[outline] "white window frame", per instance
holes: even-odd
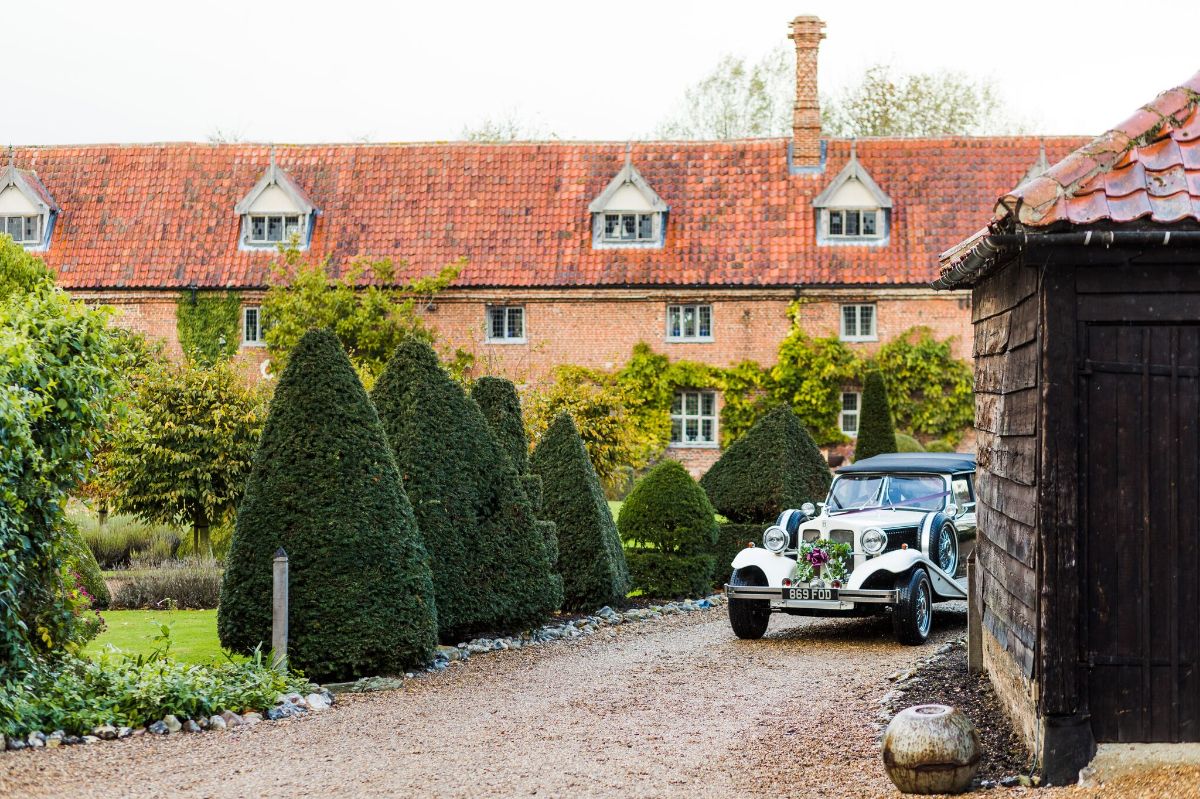
[[[666,340],[672,342],[710,342],[714,341],[713,332],[713,307],[711,303],[681,303],[667,305],[666,328]],[[691,310],[692,332],[688,332],[688,317],[686,313]],[[707,321],[707,333],[703,333],[705,317]]]
[[[719,448],[719,415],[716,391],[699,389],[681,389],[676,391],[671,410],[672,425],[670,446],[676,448]],[[694,440],[687,440],[687,431],[690,422],[694,422],[697,433]],[[705,397],[711,398],[710,413],[704,413]],[[709,423],[710,436],[705,438],[703,434],[705,422]],[[690,396],[695,398],[695,405],[689,402]]]
[[[884,217],[882,208],[829,208],[824,211],[824,231],[827,238],[836,240],[849,239],[878,239],[883,237]],[[872,220],[873,232],[869,233],[863,232],[864,224],[864,216],[869,214]],[[855,233],[849,233],[850,219],[854,220]],[[834,233],[835,219],[840,230]]]
[[[862,398],[860,391],[842,391],[841,396],[841,406],[839,410],[839,428],[843,434],[852,438],[857,438],[861,422]],[[854,397],[854,409],[846,408],[846,401],[848,397]],[[849,429],[847,423],[848,414],[854,421],[854,429]]]
[[[245,215],[245,226],[244,241],[248,246],[261,247],[274,247],[280,244],[287,244],[291,239],[293,233],[298,234],[302,246],[305,242],[307,231],[307,221],[304,214],[298,213],[250,213]],[[268,237],[271,219],[279,219],[281,238],[277,240]],[[255,238],[254,228],[256,219],[263,219],[263,238]],[[292,218],[296,219],[294,227],[290,226],[287,220]]]
[[[527,320],[524,305],[501,305],[487,305],[485,312],[485,333],[487,342],[501,344],[523,344],[527,342]],[[504,336],[494,336],[493,319],[495,313],[502,313],[503,319]],[[514,336],[510,335],[513,313],[520,317],[520,336]]]
[[[25,246],[35,246],[41,244],[42,238],[42,214],[6,214],[0,216],[0,234],[11,234],[9,227],[11,220],[20,220],[21,237],[12,236],[15,243]],[[30,239],[27,232],[32,227],[32,237]]]
[[[242,346],[251,347],[262,347],[266,345],[263,327],[261,306],[243,306],[242,311]],[[252,313],[254,317],[254,324],[255,338],[250,338],[248,334],[250,330],[249,319]]]
[[[659,222],[660,212],[641,212],[605,211],[600,214],[600,240],[606,244],[623,244],[628,245],[653,243],[659,240]],[[626,218],[633,218],[634,236],[625,238],[622,234]],[[617,220],[615,236],[610,235],[608,223],[611,216]],[[647,221],[649,228],[649,236],[643,236],[642,220]]]
[[[850,303],[839,306],[839,336],[842,341],[855,342],[869,342],[878,340],[878,312],[876,303]],[[870,328],[868,332],[863,333],[864,309],[869,309]],[[847,309],[853,309],[854,319],[854,329],[852,333],[847,324]]]

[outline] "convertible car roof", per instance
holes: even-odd
[[[874,456],[838,469],[838,474],[851,473],[897,472],[921,473],[952,473],[974,471],[976,467],[975,454],[951,453],[894,453]]]

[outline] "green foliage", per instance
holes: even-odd
[[[215,609],[219,605],[223,569],[212,561],[183,562],[175,561],[153,569],[140,569],[129,572],[129,576],[122,578],[116,590],[111,606],[116,609],[159,609],[169,607],[173,609]]]
[[[721,432],[723,446],[728,447],[747,433],[761,417],[774,407],[780,404],[780,400],[771,393],[773,386],[771,371],[752,361],[743,361],[723,372],[721,385],[723,405],[721,412]]]
[[[936,439],[925,444],[925,451],[930,452],[944,452],[949,453],[957,451],[955,446],[947,440],[941,439]]]
[[[555,523],[558,542],[558,569],[563,581],[563,607],[572,610],[593,610],[602,606],[622,603],[629,590],[629,576],[619,536],[597,475],[570,414],[562,413],[554,422],[538,443],[531,460],[532,470],[541,478],[544,497],[543,514]]]
[[[387,259],[354,261],[342,268],[338,277],[333,277],[330,259],[310,261],[294,245],[284,248],[272,269],[272,284],[263,299],[262,314],[266,322],[265,337],[277,371],[284,369],[291,354],[308,330],[329,328],[337,337],[361,375],[369,384],[379,374],[398,345],[411,336],[432,341],[433,333],[424,325],[419,312],[457,278],[465,264],[464,259],[443,268],[437,275],[422,277],[399,283],[398,273],[407,265]]]
[[[722,57],[712,71],[696,84],[686,90],[683,100],[668,119],[659,126],[658,138],[716,140],[790,135],[794,97],[795,64],[794,51],[788,46],[778,46],[756,63],[748,65],[743,58],[727,54]]]
[[[245,660],[244,656],[222,650],[217,633],[217,612],[213,610],[110,610],[104,613],[105,630],[87,646],[82,654],[93,658],[108,652],[110,647],[128,655],[148,657],[162,648],[161,629],[164,622],[170,631],[170,653],[173,659],[182,662],[203,664],[222,663],[231,659],[237,662]]]
[[[307,690],[308,682],[299,675],[279,673],[258,656],[247,662],[205,666],[180,664],[162,653],[161,648],[158,656],[149,658],[105,655],[96,659],[68,658],[55,665],[40,665],[21,678],[0,685],[0,733],[13,737],[24,736],[33,731],[63,730],[69,734],[84,735],[101,724],[140,727],[173,713],[180,718],[198,718],[227,710],[267,710],[279,694]],[[169,627],[159,636],[169,641]]]
[[[61,529],[64,547],[66,568],[74,578],[78,588],[82,590],[93,608],[102,609],[109,607],[111,600],[111,596],[98,563],[77,527],[68,520],[64,520]]]
[[[526,627],[539,623],[561,603],[561,593],[552,571],[543,532],[535,524],[533,508],[508,457],[491,433],[482,411],[440,365],[431,346],[412,336],[399,347],[375,386],[371,397],[378,408],[432,562],[440,636],[450,644],[473,632]]]
[[[916,438],[906,434],[897,432],[895,438],[897,447],[896,452],[905,453],[912,453],[927,451]]]
[[[788,407],[780,406],[773,409],[758,421],[744,437],[732,444],[702,478],[700,484],[719,513],[734,522],[767,522],[775,518],[783,509],[800,507],[804,502],[820,502],[826,497],[831,481],[828,465],[796,414]]]
[[[882,375],[877,371],[872,371],[867,375],[863,391],[858,433],[855,449],[855,461],[862,460],[878,454],[898,452],[895,430],[890,410],[887,391]]]
[[[53,277],[43,264],[5,236],[0,236],[0,680],[29,668],[38,656],[77,648],[95,629],[95,618],[85,613],[87,601],[78,593],[64,563],[68,553],[63,534],[66,496],[83,479],[88,455],[94,450],[120,388],[122,355],[119,337],[107,328],[107,314],[86,307],[55,287]]]
[[[280,379],[238,516],[221,593],[217,625],[223,646],[248,653],[271,638],[272,559],[280,546],[289,554],[289,662],[320,681],[371,674],[392,673],[429,660],[435,643],[436,615],[428,558],[378,417],[340,344],[330,331],[313,331],[302,338]]]
[[[95,514],[80,510],[69,513],[70,522],[79,528],[88,547],[95,557],[101,569],[113,569],[127,567],[134,561],[154,565],[178,556],[181,546],[180,535],[174,529],[155,524],[147,524],[132,516],[112,513],[103,529],[97,523]]]
[[[520,402],[515,385],[509,380],[485,375],[475,382],[471,388],[470,396],[480,407],[494,436],[516,471],[524,475],[529,469],[529,442],[522,418]],[[541,505],[539,499],[534,506]]]
[[[725,522],[719,524],[717,543],[714,548],[715,567],[713,577],[714,584],[721,585],[728,579],[732,570],[732,560],[750,542],[754,542],[756,546],[760,545],[763,533],[767,525],[760,522],[741,523],[737,522]]]
[[[214,292],[194,293],[189,290],[181,293],[176,303],[176,322],[180,345],[186,357],[198,365],[206,367],[227,361],[235,355],[240,344],[241,298],[239,292]]]
[[[919,435],[941,438],[956,437],[974,422],[973,377],[971,364],[952,357],[950,340],[937,341],[928,327],[917,327],[906,331],[880,348],[872,363],[883,375],[896,424]]]
[[[188,362],[153,370],[139,385],[135,407],[127,420],[114,431],[107,479],[119,487],[114,499],[117,509],[134,514],[149,524],[192,525],[194,547],[209,555],[210,526],[237,508],[248,477],[264,419],[264,396],[260,390],[247,386],[227,362],[204,368]]]
[[[772,372],[775,396],[797,413],[806,428],[820,444],[842,441],[846,439],[840,430],[841,393],[846,386],[854,382],[859,370],[858,359],[846,344],[835,337],[813,339],[804,332],[799,322],[799,313],[801,306],[793,307],[794,325],[780,345],[778,361]]]
[[[703,595],[713,580],[714,564],[712,553],[718,534],[715,512],[705,493],[678,461],[666,460],[654,467],[635,487],[620,509],[618,525],[622,540],[629,548],[626,553],[632,586],[648,595],[666,597]]]

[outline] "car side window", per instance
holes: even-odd
[[[955,476],[952,481],[952,490],[955,503],[960,507],[964,507],[974,502],[970,481],[967,476]]]

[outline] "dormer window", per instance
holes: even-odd
[[[625,164],[604,190],[588,207],[593,219],[593,248],[661,248],[664,239],[668,207],[651,188],[635,167],[628,155]]]
[[[850,160],[833,181],[813,202],[817,220],[816,230],[819,244],[886,244],[892,202],[889,196],[877,185],[857,159],[853,143]]]
[[[239,247],[246,249],[271,249],[295,240],[301,249],[307,249],[311,236],[313,221],[318,212],[303,190],[276,163],[272,152],[269,167],[252,190],[234,209],[242,218]]]
[[[0,233],[10,236],[14,242],[29,250],[41,251],[48,247],[55,220],[60,210],[36,174],[32,171],[17,169],[13,162],[8,167],[0,171]]]

